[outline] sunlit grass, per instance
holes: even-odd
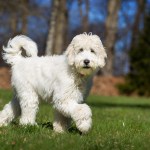
[[[102,149],[106,150],[115,149],[125,149],[129,150],[133,149],[138,150],[144,149],[149,149],[150,145],[149,138],[150,140],[150,99],[146,98],[139,98],[117,97],[107,97],[93,96],[89,96],[87,103],[88,102],[92,109],[93,115],[93,127],[91,131],[86,135],[82,135],[78,132],[74,126],[70,130],[70,131],[64,134],[56,134],[52,129],[52,123],[53,117],[52,113],[53,113],[52,109],[49,105],[44,103],[40,106],[40,110],[37,116],[38,127],[34,127],[30,126],[26,127],[22,127],[18,125],[18,121],[16,121],[7,127],[0,128],[0,149],[34,149],[42,149],[47,150],[51,149],[70,150],[74,149],[85,150],[96,150]],[[10,100],[12,96],[12,91],[0,90],[0,109]]]

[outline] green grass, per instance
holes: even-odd
[[[59,150],[101,150],[99,149],[108,150],[112,149],[117,150],[145,150],[149,150],[150,144],[150,99],[146,98],[139,98],[117,97],[111,97],[89,96],[88,100],[88,104],[91,106],[93,114],[93,127],[89,134],[85,135],[80,135],[76,128],[73,126],[68,133],[61,134],[57,134],[53,132],[52,127],[52,122],[53,118],[52,115],[52,108],[47,104],[43,104],[40,106],[40,110],[37,116],[38,127],[31,126],[23,127],[18,125],[17,121],[13,123],[7,127],[0,128],[0,149],[5,150],[17,149],[24,150],[24,149],[31,150],[37,149],[42,150],[58,149]],[[0,90],[0,109],[10,100],[12,96],[12,91]]]

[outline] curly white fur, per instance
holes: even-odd
[[[87,104],[81,104],[84,102],[83,97],[85,93],[85,85],[89,76],[93,73],[99,68],[103,67],[105,63],[106,54],[100,39],[97,35],[80,34],[74,37],[71,43],[64,54],[59,56],[53,56],[37,57],[37,48],[36,44],[32,40],[25,36],[21,35],[16,37],[9,41],[7,47],[4,48],[4,52],[3,56],[4,60],[11,65],[12,75],[11,82],[15,92],[15,96],[11,102],[5,105],[4,109],[0,113],[0,126],[6,125],[12,121],[15,118],[21,115],[20,120],[20,124],[25,125],[29,124],[32,125],[36,124],[35,120],[37,111],[38,111],[39,99],[42,99],[48,102],[52,103],[55,110],[55,114],[53,126],[55,131],[60,132],[65,131],[68,127],[71,118],[75,123],[77,127],[80,131],[84,133],[88,132],[91,127],[92,123],[92,114],[90,109]],[[23,47],[26,52],[26,58],[21,56],[21,47]]]

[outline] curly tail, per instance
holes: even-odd
[[[4,50],[3,57],[3,58],[6,62],[7,63],[11,65],[16,64],[14,63],[20,59],[17,58],[21,58],[23,54],[21,53],[25,52],[25,56],[29,57],[33,57],[37,56],[38,51],[36,43],[33,41],[28,37],[23,35],[21,35],[14,37],[15,38],[9,40],[7,45],[5,48],[3,45],[3,52]]]

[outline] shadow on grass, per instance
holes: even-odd
[[[68,132],[75,134],[77,134],[82,135],[82,131],[81,133],[76,127],[70,127],[68,130]]]
[[[53,130],[53,126],[51,122],[47,122],[45,123],[38,124],[43,127],[41,128],[48,128],[52,130]]]
[[[72,126],[68,129],[69,134],[70,133],[76,134],[80,134],[81,135],[82,134],[76,127]],[[42,128],[48,128],[52,130],[53,130],[53,126],[52,122],[48,122],[44,123],[38,125],[42,126]]]
[[[119,108],[119,107],[122,108],[135,108],[146,109],[150,109],[150,105],[148,104],[121,104],[117,103],[119,104],[115,103],[107,103],[103,102],[97,103],[92,102],[87,104],[91,105],[90,106],[94,107],[105,108],[110,108],[111,107],[116,108],[114,107]]]
[[[36,126],[29,125],[23,126],[19,125],[19,122],[17,121],[12,121],[14,122],[10,122],[12,123],[10,124],[12,128],[16,128],[21,129],[21,128],[26,132],[31,132],[35,131],[40,128],[46,128],[52,130],[53,130],[53,126],[52,122],[38,123],[38,126],[34,125]],[[82,132],[81,132],[72,124],[66,132],[73,134],[77,134],[82,135]]]

